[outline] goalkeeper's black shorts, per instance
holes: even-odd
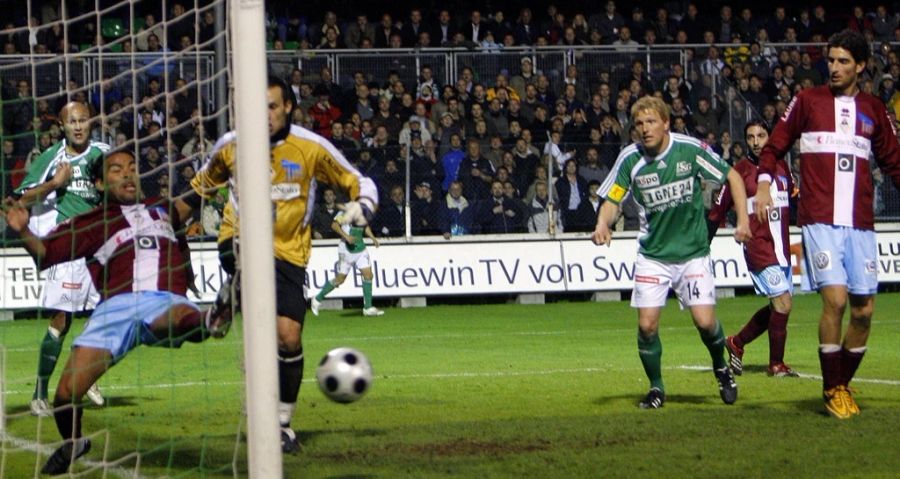
[[[303,325],[307,306],[305,286],[306,280],[306,271],[304,267],[296,266],[286,261],[275,258],[276,304],[276,315],[285,316]],[[232,239],[227,239],[218,244],[219,258],[223,270],[230,276],[234,276],[236,271],[236,264]]]

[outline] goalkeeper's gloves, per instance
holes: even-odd
[[[364,226],[370,224],[374,218],[374,212],[370,200],[361,197],[360,201],[351,201],[344,204],[342,208],[344,211],[343,217],[341,219],[341,224],[352,224],[356,226]]]

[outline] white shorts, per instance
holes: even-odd
[[[336,267],[338,274],[346,275],[351,271],[354,266],[358,269],[371,268],[371,259],[368,250],[363,250],[362,252],[356,253],[352,253],[344,251],[339,251],[339,257]]]
[[[639,253],[635,263],[634,278],[631,306],[636,308],[655,307],[661,307],[665,305],[669,287],[674,290],[682,306],[687,307],[702,305],[714,305],[716,302],[714,276],[709,255],[678,263],[667,263],[648,258]]]
[[[771,298],[777,297],[785,293],[793,294],[793,284],[791,266],[783,267],[776,265],[771,265],[756,273],[751,272],[750,275],[754,285],[756,293]]]
[[[70,312],[74,312],[94,309],[100,300],[100,295],[95,288],[84,258],[60,264],[47,268],[46,277],[41,294],[41,307],[46,309]]]
[[[859,295],[871,295],[877,293],[878,284],[877,273],[877,246],[876,235],[874,231],[856,229],[851,227],[820,224],[814,224],[801,227],[806,269],[811,287],[817,290],[824,286],[835,285],[846,285],[850,294]]]
[[[111,353],[113,363],[117,363],[131,350],[142,344],[179,348],[186,336],[162,338],[157,338],[150,332],[149,325],[157,318],[164,314],[174,306],[182,304],[189,306],[199,311],[198,307],[187,298],[170,292],[162,291],[139,291],[119,294],[107,299],[94,310],[84,330],[73,342],[73,347],[84,346],[107,350]]]

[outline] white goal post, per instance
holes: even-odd
[[[277,418],[278,402],[277,357],[274,264],[270,190],[271,186],[268,163],[270,157],[266,98],[267,72],[265,57],[264,2],[260,0],[239,0],[230,3],[232,32],[234,96],[238,162],[237,182],[240,193],[240,259],[245,362],[245,383],[247,403],[247,416],[249,473],[252,478],[282,478],[282,464],[279,423]]]

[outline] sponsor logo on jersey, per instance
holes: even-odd
[[[717,178],[723,177],[722,171],[713,165],[700,155],[696,155],[696,163],[700,166],[710,174]]]
[[[657,164],[657,169],[665,169],[667,166],[666,162],[664,160],[660,160]]]
[[[82,284],[80,283],[64,282],[62,284],[62,288],[67,289],[73,290],[77,290],[81,289]]]
[[[781,118],[781,121],[787,121],[787,120],[791,113],[798,100],[798,96],[794,96],[794,97],[785,110]]]
[[[658,186],[660,183],[659,175],[656,173],[645,175],[636,176],[635,180],[638,185],[642,187],[647,187]]]
[[[300,197],[300,185],[296,183],[277,183],[271,185],[271,199],[275,201],[282,200],[282,201],[294,199]]]
[[[818,153],[847,154],[862,158],[866,158],[869,154],[871,145],[871,141],[865,137],[852,135],[848,135],[832,132],[810,132],[801,134],[800,153]]]
[[[294,180],[300,176],[301,166],[298,164],[286,159],[281,159],[281,165],[285,172],[286,176],[288,180]]]
[[[634,281],[640,283],[656,284],[660,284],[660,280],[658,277],[650,276],[639,275],[635,275]]]
[[[772,191],[772,198],[775,208],[784,208],[789,207],[789,196],[788,192],[783,190],[777,191]]]
[[[842,155],[844,154],[838,156],[837,163],[837,167],[838,171],[843,172],[851,172],[855,170],[854,166],[855,160],[854,156],[848,155]]]
[[[154,236],[137,236],[135,241],[139,249],[159,249],[157,238]]]
[[[688,162],[680,161],[676,165],[676,176],[682,176],[689,175],[692,169],[690,164]]]
[[[608,194],[608,198],[616,202],[621,202],[625,195],[627,191],[623,188],[617,184],[613,184],[613,185]]]
[[[822,271],[826,271],[831,269],[831,255],[830,251],[822,251],[817,253],[816,253],[813,259],[814,261],[814,265],[818,270]]]
[[[700,279],[705,277],[706,276],[702,273],[698,273],[700,274],[688,274],[683,277],[686,279]]]
[[[642,200],[643,205],[648,208],[661,211],[669,207],[674,206],[689,201],[693,198],[693,178],[687,178],[646,190],[641,192]]]
[[[768,216],[770,222],[779,222],[781,218],[781,210],[778,208],[772,208],[774,209],[770,209]]]

